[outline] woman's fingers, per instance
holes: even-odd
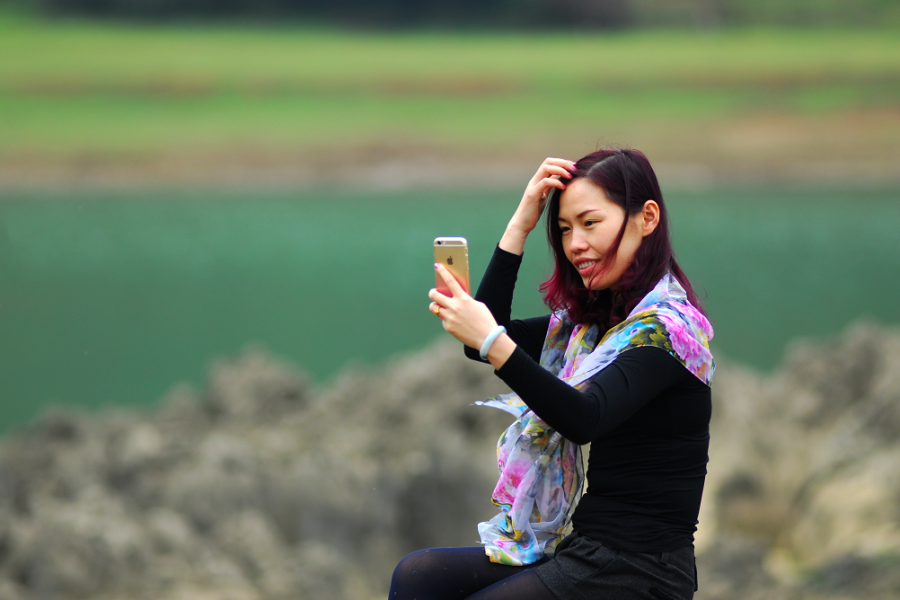
[[[541,182],[549,178],[553,178],[558,180],[565,179],[572,179],[572,172],[561,167],[553,167],[551,168],[542,168],[536,173],[531,185],[540,185]]]
[[[565,190],[567,186],[566,182],[565,182],[558,178],[554,177],[548,177],[541,181],[542,184],[547,187],[554,187]]]
[[[572,171],[569,169],[562,166],[549,165],[543,169],[545,176],[555,175],[559,177],[570,178],[572,177]]]
[[[447,269],[440,264],[436,264],[436,269],[454,294],[453,298],[433,289],[428,294],[432,301],[429,305],[429,310],[441,319],[443,329],[465,344],[474,348],[480,346],[486,336],[496,325],[495,319],[486,306],[470,297]]]
[[[545,198],[549,188],[553,187],[561,190],[565,190],[568,182],[554,176],[549,176],[537,181],[531,188],[531,192],[536,198],[541,199]]]
[[[576,170],[576,161],[565,159],[555,159],[553,164],[560,166],[571,172],[572,171]]]
[[[429,291],[428,296],[434,303],[442,307],[448,306],[451,298],[443,294],[439,291],[434,288]]]
[[[442,279],[446,283],[454,298],[458,298],[462,296],[468,296],[468,294],[456,279],[444,266],[439,263],[435,263],[435,267]]]
[[[567,168],[575,166],[575,161],[573,161],[566,159],[554,157],[548,157],[543,161],[542,165],[552,165],[559,166]]]
[[[566,159],[552,158],[547,158],[541,165],[538,170],[538,173],[550,174],[557,175],[564,177],[571,177],[571,172],[575,170],[575,162]]]
[[[575,162],[564,159],[549,158],[544,161],[532,180],[531,186],[539,195],[541,199],[545,198],[549,187],[554,187],[565,190],[565,185],[563,181],[573,178],[572,172],[575,168]]]
[[[429,305],[429,311],[442,319],[445,317],[439,312],[445,309],[449,309],[454,298],[466,293],[451,274],[440,264],[436,262],[435,267],[449,287],[453,296],[448,296],[442,293],[438,290],[434,288],[429,291],[428,296],[432,301]],[[448,276],[456,286],[458,292],[453,290],[450,283],[446,281]],[[442,269],[445,273],[440,273]]]
[[[544,206],[549,195],[550,190],[554,188],[562,190],[568,189],[566,183],[555,177],[550,177],[541,181],[539,187],[540,191],[538,208],[543,212]]]
[[[545,181],[548,179],[572,179],[572,173],[575,169],[575,162],[564,159],[548,158],[542,163],[529,183],[529,188],[539,188],[541,194],[546,186]]]

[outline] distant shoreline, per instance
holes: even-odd
[[[16,191],[58,191],[102,189],[118,190],[167,188],[210,188],[279,190],[328,188],[379,191],[406,190],[422,187],[430,189],[464,188],[516,188],[524,185],[537,158],[475,160],[466,156],[449,157],[426,156],[394,157],[338,168],[309,163],[304,160],[249,164],[225,159],[219,162],[170,158],[143,161],[111,160],[19,162],[0,162],[0,193]],[[697,162],[658,161],[654,166],[664,189],[705,189],[768,186],[775,185],[802,188],[862,186],[867,189],[900,188],[900,173],[893,162],[835,161],[812,161],[794,164],[721,164]]]

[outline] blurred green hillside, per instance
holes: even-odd
[[[574,29],[619,28],[652,25],[713,27],[723,25],[880,25],[900,23],[900,7],[890,0],[536,0],[455,0],[447,2],[423,2],[419,0],[335,0],[325,3],[312,0],[228,0],[220,3],[202,0],[6,0],[14,7],[47,15],[78,15],[91,17],[164,20],[181,19],[222,19],[251,18],[259,20],[304,19],[363,28],[452,27],[489,27],[509,29]]]
[[[597,143],[625,143],[644,149],[658,164],[697,166],[719,177],[872,176],[891,179],[900,151],[900,56],[895,29],[816,29],[774,28],[557,33],[351,32],[302,26],[168,25],[40,19],[8,15],[0,19],[0,183],[37,182],[93,173],[145,181],[215,180],[219,169],[241,166],[249,170],[281,169],[289,175],[299,168],[322,174],[350,165],[374,165],[431,157],[440,166],[532,162],[549,153],[573,155],[592,150]]]

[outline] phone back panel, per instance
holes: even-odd
[[[434,240],[434,255],[435,263],[443,264],[457,280],[467,293],[471,293],[470,286],[467,242],[465,238],[453,237],[441,237]],[[436,273],[436,287],[440,293],[449,296],[453,295],[438,273]]]

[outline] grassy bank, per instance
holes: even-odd
[[[352,33],[293,27],[278,28],[177,26],[161,27],[70,21],[51,22],[5,17],[0,29],[0,171],[52,164],[156,164],[171,160],[199,168],[218,160],[233,164],[297,162],[316,156],[331,164],[348,151],[403,155],[405,151],[479,156],[581,151],[601,141],[626,142],[646,149],[664,161],[752,163],[757,155],[777,153],[818,163],[833,155],[835,142],[852,158],[890,162],[900,155],[900,60],[894,30],[800,30],[640,31],[598,34]],[[838,130],[835,139],[820,139],[821,134]],[[745,143],[747,133],[757,136],[755,143]]]
[[[726,85],[799,86],[840,83],[897,82],[900,70],[895,30],[802,30],[794,29],[691,31],[642,30],[619,33],[408,33],[400,34],[327,31],[310,28],[241,28],[233,26],[149,26],[71,21],[50,22],[6,18],[1,24],[0,51],[15,58],[0,65],[3,90],[156,92],[188,93],[242,90],[253,93],[294,91],[307,92],[427,92],[471,94],[540,88],[550,85],[592,90],[602,86],[649,89],[673,85],[697,88]]]

